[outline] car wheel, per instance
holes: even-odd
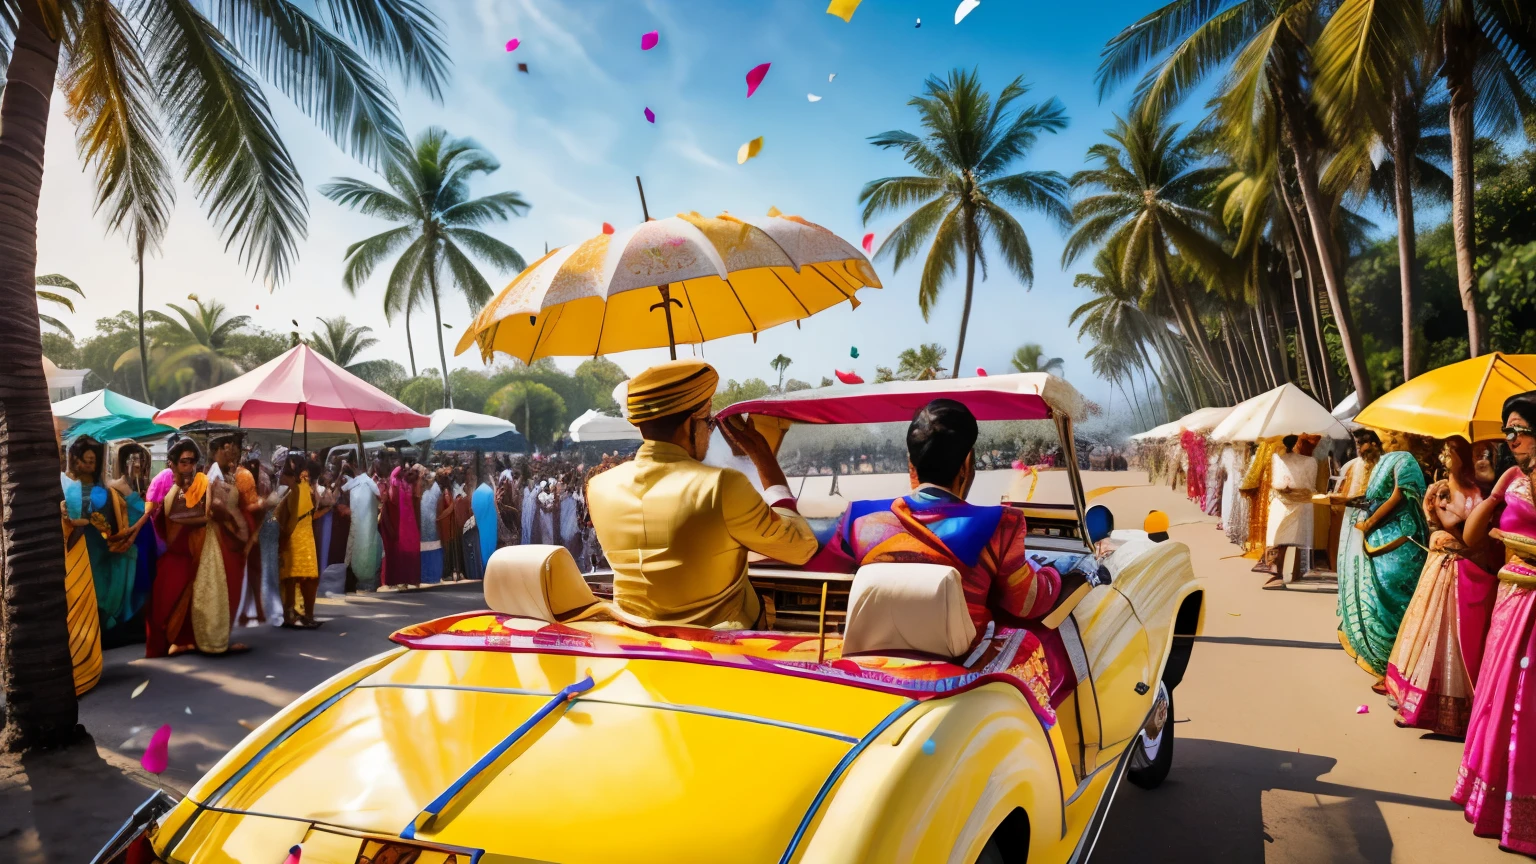
[[[1126,776],[1133,785],[1145,789],[1156,789],[1167,777],[1172,765],[1174,746],[1173,700],[1170,692],[1160,683],[1157,697],[1147,725],[1139,732],[1133,742]]]

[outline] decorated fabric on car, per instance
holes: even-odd
[[[1020,690],[1045,726],[1055,724],[1055,713],[1049,703],[1050,681],[1044,648],[1037,636],[1023,629],[999,628],[969,667],[917,655],[841,657],[842,639],[828,635],[823,661],[817,662],[818,638],[814,635],[759,631],[722,631],[685,627],[652,627],[641,630],[611,621],[587,621],[562,625],[488,611],[446,617],[400,629],[390,639],[409,648],[428,650],[473,650],[670,660],[758,670],[871,689],[920,700],[951,695],[992,682],[1008,683]]]

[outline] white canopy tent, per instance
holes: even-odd
[[[404,437],[413,444],[419,444],[429,440],[487,439],[518,430],[515,425],[509,421],[498,417],[456,409],[438,409],[430,415],[430,426],[411,430]]]
[[[1176,436],[1187,430],[1198,432],[1208,431],[1221,422],[1234,409],[1227,407],[1209,407],[1196,410],[1178,419],[1130,437],[1134,441],[1158,440]]]
[[[1349,432],[1330,411],[1294,384],[1286,384],[1241,403],[1212,431],[1211,438],[1216,441],[1253,441],[1292,434],[1314,434],[1336,439],[1349,439]]]
[[[1352,391],[1348,396],[1332,409],[1332,416],[1348,426],[1361,411],[1361,406],[1359,402],[1358,393]]]
[[[590,409],[572,421],[568,429],[571,441],[578,443],[615,441],[642,441],[639,429],[624,419],[603,414],[594,409]]]

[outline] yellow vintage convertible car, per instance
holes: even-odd
[[[231,751],[178,802],[159,792],[138,810],[96,860],[113,864],[280,864],[292,853],[304,864],[510,864],[514,862],[1068,862],[1088,858],[1122,775],[1147,788],[1162,782],[1173,756],[1171,701],[1202,619],[1202,597],[1185,546],[1137,531],[1114,531],[1103,508],[1087,508],[1071,428],[1082,398],[1060,378],[1029,374],[946,381],[827,388],[731,406],[766,431],[789,465],[820,444],[878,452],[919,407],[939,395],[964,401],[982,422],[984,443],[1052,432],[1062,466],[982,475],[1008,479],[1003,503],[1026,509],[1033,555],[1065,572],[1079,571],[1086,586],[1036,626],[973,633],[954,570],[895,573],[933,589],[919,612],[934,624],[908,645],[855,643],[866,620],[902,614],[903,593],[873,590],[903,564],[869,565],[854,576],[805,572],[757,561],[750,572],[774,614],[768,630],[725,632],[676,627],[632,628],[611,620],[563,548],[527,546],[497,550],[484,585],[488,609],[409,626],[392,635],[396,647],[334,676],[278,713]],[[885,482],[854,454],[841,475],[807,477],[814,490],[837,481],[841,494]],[[856,424],[854,444],[825,437],[830,424]]]

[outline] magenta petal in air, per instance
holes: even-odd
[[[764,63],[755,67],[748,72],[746,76],[747,88],[747,96],[750,98],[754,93],[765,77],[772,63]]]
[[[146,750],[141,759],[141,766],[149,773],[158,775],[164,772],[168,765],[168,743],[171,732],[171,727],[168,723],[160,727],[154,732]]]
[[[644,115],[648,122],[655,124],[655,115],[653,111],[647,107],[644,110]]]
[[[520,46],[520,39],[513,38],[506,43],[505,50],[508,52],[514,51]]]
[[[651,31],[642,35],[641,40],[641,48],[646,51],[650,50],[658,44],[659,40],[659,31]]]

